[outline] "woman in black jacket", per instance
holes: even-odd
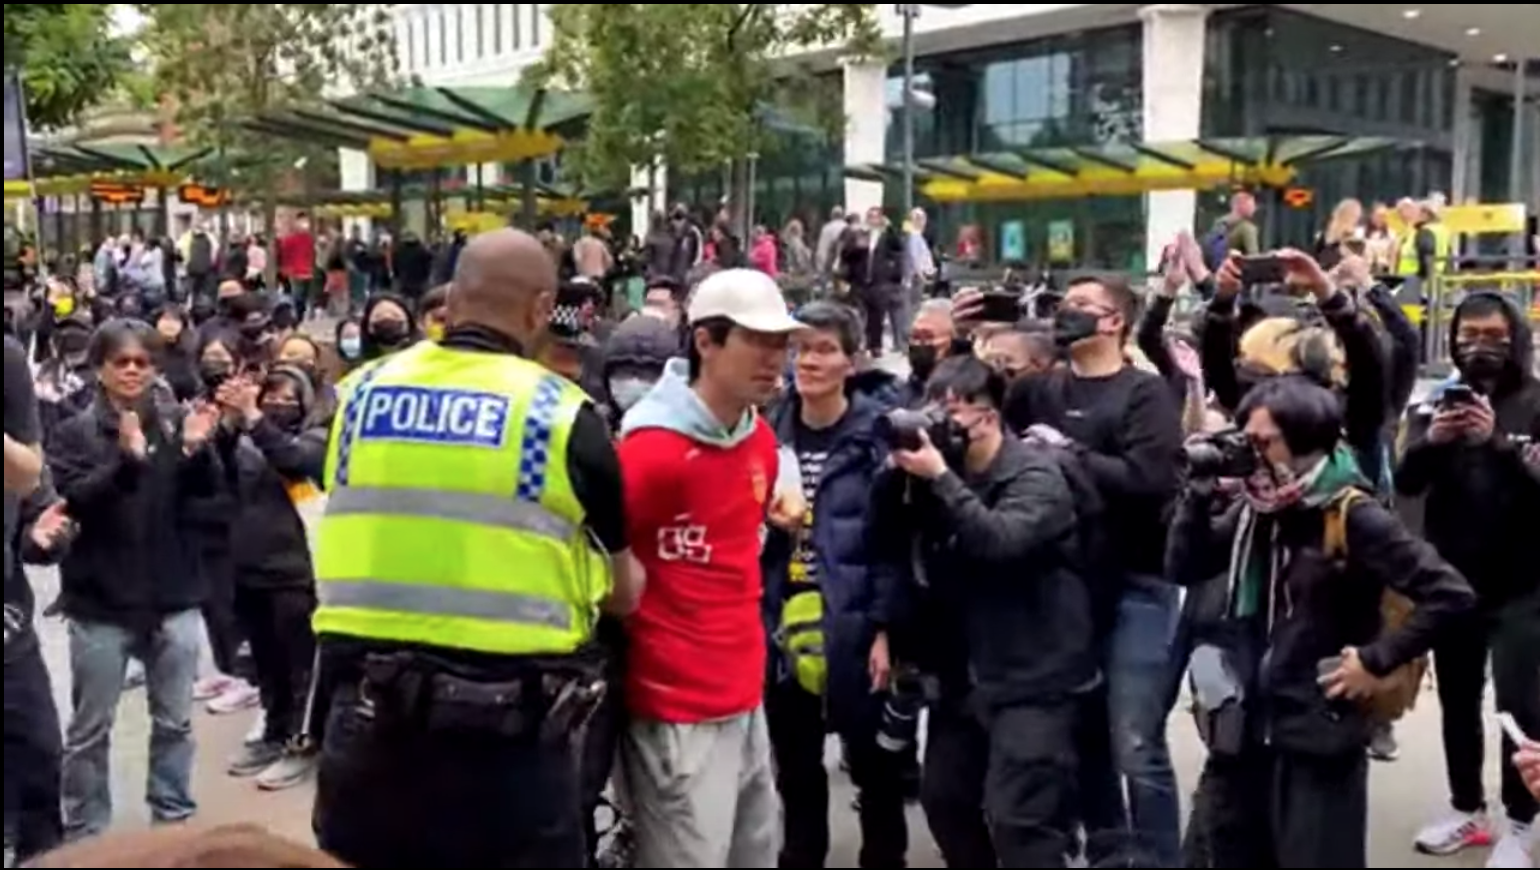
[[[249,640],[265,714],[262,740],[246,744],[228,768],[232,776],[257,776],[258,786],[272,791],[301,783],[313,767],[313,756],[295,740],[303,733],[305,703],[315,651],[315,638],[309,621],[316,604],[315,582],[305,524],[299,511],[320,494],[315,484],[326,456],[327,430],[312,415],[318,406],[309,374],[298,368],[279,364],[260,380],[239,377],[222,385],[217,395],[226,417],[217,445],[239,505],[231,526],[235,584],[234,612],[244,634]]]
[[[164,342],[159,368],[163,378],[178,401],[189,401],[197,396],[201,388],[195,359],[196,333],[190,328],[186,314],[177,305],[169,305],[162,308],[155,318],[155,327]]]
[[[194,750],[191,735],[191,705],[201,640],[199,609],[206,594],[188,521],[199,499],[212,496],[221,478],[209,440],[218,421],[217,410],[206,404],[189,411],[157,404],[153,387],[160,337],[146,324],[116,319],[103,325],[93,338],[89,354],[101,389],[91,407],[62,425],[49,459],[59,492],[79,526],[79,535],[61,568],[61,611],[69,619],[73,706],[67,731],[63,783],[66,832],[73,838],[102,833],[111,825],[110,733],[130,656],[145,663],[151,723],[149,784],[146,797],[155,822],[188,820],[197,810],[189,789]]]
[[[1397,671],[1425,655],[1442,632],[1475,603],[1467,582],[1366,491],[1368,484],[1342,437],[1343,415],[1336,395],[1301,376],[1284,376],[1256,386],[1241,403],[1236,416],[1251,446],[1225,463],[1196,463],[1172,530],[1166,568],[1169,579],[1195,586],[1193,676],[1199,729],[1209,749],[1192,824],[1201,825],[1213,867],[1362,868],[1366,866],[1367,748],[1375,723],[1395,713],[1386,704]],[[1242,497],[1226,509],[1216,509],[1213,484],[1218,476],[1245,476]],[[1386,624],[1381,613],[1387,589],[1405,597],[1414,608],[1399,625]]]

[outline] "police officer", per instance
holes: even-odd
[[[320,605],[313,619],[321,646],[319,689],[328,703],[314,817],[320,845],[349,864],[363,868],[443,866],[576,868],[586,866],[575,738],[604,691],[602,672],[586,655],[600,608],[622,615],[635,608],[642,582],[625,546],[619,467],[603,421],[581,389],[527,359],[545,334],[558,283],[553,262],[535,238],[509,228],[477,236],[461,253],[448,302],[446,335],[361,368],[342,384],[327,464],[329,498],[315,553]]]

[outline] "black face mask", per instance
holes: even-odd
[[[1507,342],[1489,343],[1485,341],[1459,344],[1456,349],[1456,360],[1463,375],[1472,380],[1490,380],[1501,376],[1506,370],[1511,362],[1511,344]]]
[[[370,327],[370,334],[375,343],[382,347],[393,348],[401,346],[409,340],[410,334],[406,324],[394,321],[385,321]]]
[[[280,429],[286,431],[293,431],[299,428],[303,420],[303,411],[298,405],[280,404],[263,404],[262,409],[263,417]]]
[[[1100,318],[1092,313],[1076,309],[1060,308],[1055,312],[1053,332],[1055,343],[1062,348],[1067,348],[1079,342],[1097,335]]]
[[[928,381],[939,361],[939,353],[935,346],[927,344],[913,344],[908,347],[907,355],[912,378],[921,383]]]

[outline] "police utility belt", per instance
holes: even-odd
[[[441,734],[494,735],[512,739],[536,737],[541,742],[558,743],[572,739],[583,730],[607,691],[607,684],[598,672],[579,665],[547,666],[531,663],[528,674],[508,681],[494,682],[468,677],[462,669],[419,652],[366,655],[359,697],[371,709],[376,726],[383,731]]]

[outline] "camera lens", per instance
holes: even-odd
[[[920,432],[928,428],[930,424],[930,418],[925,412],[906,409],[895,409],[879,418],[874,425],[875,436],[891,449],[908,450],[916,450],[922,445]]]
[[[879,747],[886,751],[897,753],[906,750],[917,739],[919,715],[924,699],[918,695],[898,693],[889,697],[884,706],[882,713],[882,721],[876,737]]]

